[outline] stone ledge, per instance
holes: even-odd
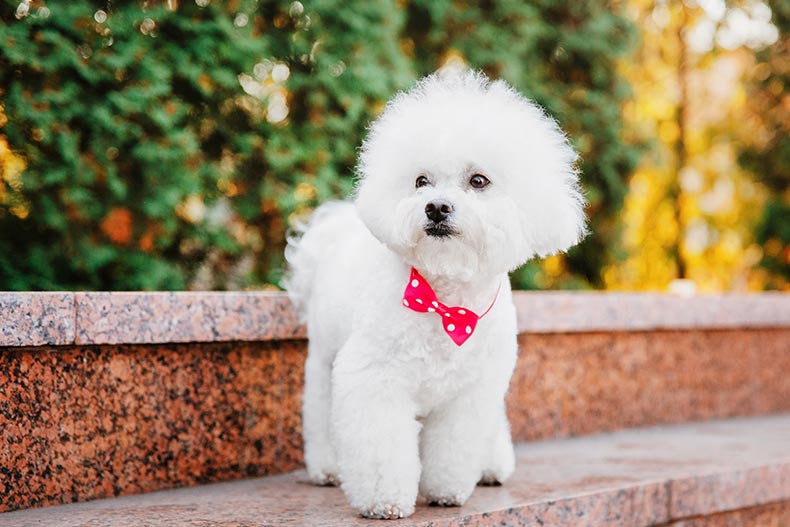
[[[667,294],[606,292],[519,292],[514,295],[518,316],[519,333],[557,333],[591,331],[630,331],[700,329],[719,329],[753,327],[790,327],[790,294],[777,292],[744,294],[736,293],[701,295],[686,297]]]
[[[0,357],[0,512],[288,472],[302,466],[300,410],[307,340],[261,341],[5,348]],[[506,403],[515,440],[539,440],[592,434],[628,428],[790,412],[790,328],[526,334],[519,336],[519,356]]]
[[[436,508],[419,505],[414,517],[396,523],[400,526],[446,527],[504,525],[647,527],[700,517],[790,500],[790,414],[769,417],[737,419],[671,427],[625,431],[581,438],[521,444],[517,448],[518,468],[512,479],[503,487],[479,487],[463,508]],[[375,524],[356,517],[339,489],[308,486],[302,471],[285,475],[39,509],[0,514],[0,527],[23,527],[45,525],[52,527],[149,525],[153,527],[174,525],[208,527],[233,526],[314,525],[328,526]]]
[[[790,501],[782,501],[759,506],[681,520],[665,527],[783,527],[790,526]]]
[[[261,292],[205,292],[197,293],[183,292],[167,293],[161,292],[147,293],[117,292],[75,293],[75,344],[134,344],[194,342],[245,341],[262,341],[304,338],[305,332],[287,296],[281,293]]]
[[[0,347],[82,344],[148,344],[188,342],[259,341],[305,338],[306,334],[285,294],[266,292],[101,292],[75,293],[0,293]],[[753,327],[790,327],[790,295],[781,293],[706,295],[687,298],[662,294],[635,293],[545,292],[517,292],[514,296],[521,333],[567,333],[597,331],[644,331],[660,329],[719,329]]]
[[[39,293],[31,292],[18,293],[12,292],[0,292],[0,346],[26,346],[63,345],[73,343],[75,335],[73,307],[73,294],[52,292]]]

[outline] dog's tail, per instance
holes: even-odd
[[[288,267],[282,283],[299,314],[303,322],[307,316],[307,305],[311,295],[315,280],[316,268],[337,240],[338,230],[331,228],[337,218],[350,214],[356,214],[353,204],[347,202],[333,201],[324,204],[315,210],[309,220],[296,223],[288,234],[285,255]]]

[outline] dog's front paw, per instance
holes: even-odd
[[[375,519],[395,519],[406,518],[414,513],[414,505],[395,504],[389,503],[382,503],[380,504],[376,504],[369,508],[361,510],[360,513],[363,517]]]
[[[394,519],[405,518],[414,514],[416,499],[416,487],[412,490],[407,487],[402,488],[392,485],[373,484],[364,489],[359,488],[351,490],[344,479],[344,488],[353,508],[358,511],[361,516],[374,519]]]
[[[482,476],[478,484],[480,486],[501,486],[505,478],[500,479],[500,477],[493,471],[484,471]]]
[[[351,505],[362,517],[377,519],[394,519],[405,518],[414,514],[417,495],[416,482],[412,485],[400,485],[392,480],[380,481],[368,479],[366,483],[361,480],[347,479],[344,475],[343,484],[343,489],[349,499]]]
[[[471,495],[475,486],[474,481],[464,482],[460,480],[450,481],[445,480],[441,481],[427,481],[424,479],[421,485],[421,493],[429,505],[434,506],[452,507],[464,505]]]
[[[452,507],[464,505],[470,496],[471,493],[467,492],[454,492],[450,491],[445,493],[429,494],[425,496],[426,500],[430,506]]]
[[[485,486],[496,486],[501,485],[506,482],[513,473],[515,469],[515,456],[513,447],[508,434],[503,434],[499,439],[492,452],[490,461],[481,476],[478,485]]]
[[[460,506],[464,505],[474,491],[477,481],[475,470],[457,470],[465,467],[459,465],[453,466],[428,465],[423,467],[420,485],[420,493],[426,500],[429,505],[447,507]]]

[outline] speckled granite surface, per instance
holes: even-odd
[[[0,357],[0,467],[0,510],[69,502],[285,471],[297,468],[302,461],[300,407],[306,342],[297,340],[276,342],[7,348]],[[508,399],[513,433],[518,441],[586,434],[629,427],[784,411],[790,413],[790,329],[763,329],[686,332],[590,333],[522,336],[520,356]]]
[[[157,343],[180,342],[206,342],[236,340],[245,341],[303,338],[305,334],[286,295],[277,293],[213,292],[193,293],[75,293],[76,327],[76,344]]]
[[[107,344],[234,341],[255,341],[304,338],[305,332],[285,295],[281,293],[255,292],[193,292],[0,293],[0,346],[34,346],[46,344]],[[517,292],[514,297],[519,317],[519,330],[524,333],[565,333],[599,331],[643,331],[661,329],[768,327],[790,327],[790,294],[775,293],[704,296],[685,298],[667,295],[634,293],[532,292]]]
[[[301,452],[298,411],[301,394],[301,359],[301,354],[289,341],[276,343],[218,343],[199,346],[179,345],[16,349],[0,355],[0,492],[0,511],[11,509],[142,492],[178,486],[283,472],[299,467]]]
[[[531,334],[521,336],[519,358],[508,396],[510,418],[514,437],[523,440],[587,434],[621,428],[790,411],[790,329],[763,329],[759,330],[735,330],[581,333],[547,335]]]
[[[784,525],[721,522],[736,515],[751,519],[785,514],[786,505],[767,505],[774,501],[790,501],[790,415],[654,429],[630,431],[590,437],[519,445],[516,475],[503,487],[479,487],[463,508],[437,508],[420,505],[412,518],[394,523],[403,526],[457,527],[503,525],[559,527],[643,527],[663,525],[689,518],[684,514],[722,513],[717,524],[699,516],[675,525],[687,527],[713,527],[743,525]],[[377,522],[356,518],[339,489],[309,486],[303,471],[287,475],[41,509],[35,509],[0,515],[0,527],[151,526],[217,527],[222,526],[311,526],[372,525]],[[678,501],[699,501],[698,493],[707,492],[706,486],[677,486],[697,478],[716,482],[721,493],[718,507],[706,513],[678,505]],[[748,493],[737,492],[745,478],[757,485]],[[771,466],[769,478],[764,470]]]
[[[527,333],[629,330],[633,331],[665,329],[763,327],[790,327],[790,294],[782,293],[697,295],[689,298],[665,294],[602,292],[516,292],[513,297],[517,308],[519,332]]]
[[[715,514],[671,523],[669,527],[790,527],[790,500],[782,502]]]
[[[69,293],[0,293],[0,346],[31,346],[68,344],[74,342],[75,331],[73,309],[73,296]]]

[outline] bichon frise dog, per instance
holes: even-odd
[[[517,324],[507,273],[532,258],[566,250],[579,241],[585,232],[584,201],[578,189],[577,156],[554,120],[502,81],[491,82],[481,74],[469,72],[446,78],[433,74],[390,102],[372,126],[361,152],[358,185],[353,203],[330,203],[319,208],[300,238],[290,240],[286,255],[291,269],[286,288],[306,319],[309,341],[303,408],[305,459],[310,480],[320,485],[340,483],[351,505],[365,517],[398,518],[413,514],[418,493],[430,503],[448,506],[464,505],[478,483],[504,482],[514,470],[514,454],[504,400],[517,355]]]

